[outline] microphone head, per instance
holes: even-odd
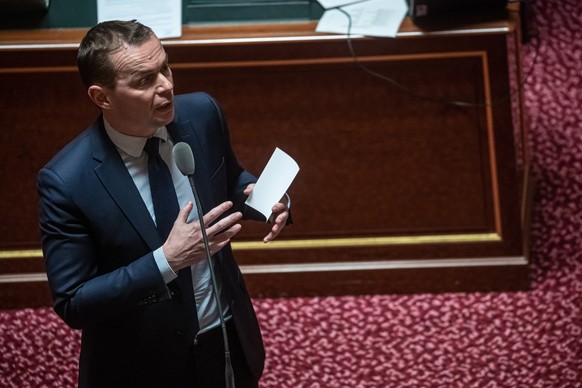
[[[195,164],[193,154],[191,148],[188,144],[183,142],[178,142],[180,143],[175,144],[172,151],[175,162],[181,173],[186,176],[193,175],[195,170]]]

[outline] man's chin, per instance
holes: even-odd
[[[169,105],[169,107],[165,108],[156,109],[156,117],[162,125],[166,125],[170,123],[174,118],[175,113],[173,105]]]

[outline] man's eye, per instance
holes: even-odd
[[[145,77],[140,80],[139,83],[142,86],[148,86],[151,82],[152,77],[150,76],[146,77]]]

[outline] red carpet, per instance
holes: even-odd
[[[256,300],[255,304],[263,330],[267,353],[267,366],[260,387],[582,387],[582,67],[582,3],[578,0],[531,1],[531,21],[532,39],[524,48],[524,73],[528,73],[525,88],[526,105],[529,118],[529,139],[533,155],[534,173],[538,191],[535,201],[532,237],[532,291],[515,293],[460,294],[277,299]],[[0,387],[74,387],[76,382],[80,334],[69,329],[48,309],[0,312]]]

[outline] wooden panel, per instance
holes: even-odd
[[[353,39],[359,63],[390,81],[366,73],[354,63],[345,40],[321,35],[305,39],[308,30],[270,40],[250,35],[237,40],[178,40],[165,42],[173,69],[177,93],[204,90],[218,97],[229,119],[234,146],[243,165],[258,175],[276,146],[291,154],[302,168],[291,189],[294,222],[275,243],[264,245],[260,241],[268,226],[248,222],[233,245],[254,296],[321,295],[349,293],[496,290],[527,288],[527,264],[521,214],[524,160],[517,164],[513,123],[520,112],[511,109],[507,41],[515,41],[517,31],[511,23],[494,30],[403,36],[397,39]],[[88,101],[74,66],[75,44],[37,46],[0,46],[0,120],[5,128],[0,135],[3,160],[0,171],[4,183],[0,198],[0,282],[4,291],[17,289],[42,305],[47,299],[43,282],[36,212],[35,173],[55,153],[94,119],[97,111]],[[13,283],[13,274],[29,274],[25,284]],[[14,305],[14,299],[2,296],[0,305]],[[468,104],[449,104],[442,101],[472,102]]]
[[[302,237],[381,235],[410,233],[475,232],[495,231],[488,149],[484,115],[476,108],[455,108],[418,100],[354,68],[351,63],[330,65],[323,64],[262,69],[259,77],[255,69],[235,69],[219,73],[218,81],[206,82],[214,71],[176,71],[177,82],[196,85],[215,94],[223,104],[233,125],[233,139],[239,155],[255,173],[259,173],[276,145],[297,158],[302,169],[293,190],[300,190],[294,198],[298,228],[287,232]],[[445,85],[460,85],[456,89],[448,87],[452,95],[475,96],[475,79],[480,77],[480,57],[463,59],[439,60],[419,64],[413,60],[407,61],[376,63],[375,70],[398,77],[404,84],[420,85],[419,92],[429,95],[431,89]],[[455,63],[461,66],[463,74],[446,77],[446,71]],[[429,126],[426,121],[427,116],[432,119]]]
[[[45,72],[41,69],[33,73],[22,73],[14,72],[0,73],[0,78],[3,88],[0,98],[0,120],[5,127],[0,133],[0,152],[4,160],[0,165],[0,175],[4,184],[0,198],[0,211],[3,217],[0,223],[0,249],[39,247],[39,233],[37,225],[37,214],[36,175],[39,169],[65,144],[71,139],[95,117],[97,111],[89,103],[76,73],[72,71],[56,72]]]

